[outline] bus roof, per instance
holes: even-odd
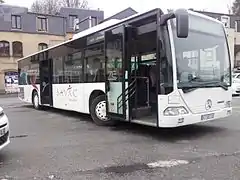
[[[72,39],[68,40],[58,44],[42,50],[26,56],[17,60],[17,61],[21,61],[22,60],[38,54],[42,52],[44,52],[55,48],[73,41],[77,39],[81,38],[85,36],[90,35],[96,32],[103,30],[112,26],[114,26],[122,23],[135,17],[136,17],[140,16],[149,12],[155,11],[158,9],[156,8],[142,13],[138,13],[121,20],[113,19],[107,21],[92,27],[76,34]]]
[[[144,12],[142,13],[138,13],[128,17],[121,20],[115,19],[111,19],[107,21],[97,25],[85,30],[74,35],[72,39],[68,40],[58,44],[42,50],[26,56],[17,60],[17,61],[21,61],[22,60],[38,54],[55,48],[68,43],[76,40],[85,36],[90,35],[94,33],[111,27],[117,25],[119,25],[124,22],[128,20],[130,20],[136,17],[143,15],[147,13],[153,12],[161,9],[157,8],[156,8]],[[203,18],[214,21],[218,23],[222,23],[216,19],[210,17],[206,15],[196,12],[188,10],[189,13],[193,15],[196,15]],[[166,9],[164,12],[167,13]]]

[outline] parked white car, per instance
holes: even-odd
[[[233,73],[232,84],[232,94],[235,95],[240,95],[240,73]]]
[[[0,108],[0,150],[7,146],[10,143],[9,130],[10,132],[9,127],[9,121],[7,116],[4,112],[1,106]]]

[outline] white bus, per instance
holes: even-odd
[[[44,106],[90,114],[94,122],[98,125],[111,125],[118,121],[124,121],[157,127],[176,127],[224,118],[232,114],[231,65],[228,43],[224,26],[220,21],[198,13],[182,9],[164,12],[160,9],[156,9],[132,16],[122,20],[111,20],[88,29],[75,35],[73,39],[23,58],[18,61],[19,75],[19,98],[23,101],[33,104],[34,108],[39,109]]]

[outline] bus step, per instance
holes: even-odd
[[[152,114],[151,107],[152,106],[148,106],[144,107],[134,108],[132,112],[132,117],[135,118],[139,118],[151,115]]]

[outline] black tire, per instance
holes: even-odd
[[[100,126],[110,126],[115,124],[115,122],[113,120],[109,119],[106,120],[105,118],[104,120],[99,118],[100,115],[97,115],[96,113],[96,109],[99,104],[100,107],[102,102],[103,103],[105,102],[106,104],[106,100],[105,95],[100,95],[93,99],[92,103],[90,105],[90,114],[95,124],[99,125]]]
[[[32,98],[32,102],[34,109],[41,110],[41,106],[39,102],[39,97],[37,92],[34,92]]]

